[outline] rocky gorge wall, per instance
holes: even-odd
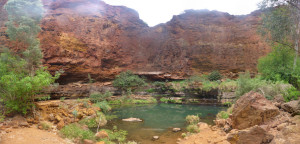
[[[67,83],[87,79],[89,73],[95,80],[106,80],[113,79],[115,75],[122,71],[129,69],[137,73],[148,74],[154,73],[154,75],[158,73],[164,78],[177,79],[196,73],[203,73],[215,70],[219,70],[223,72],[238,72],[248,70],[256,73],[257,59],[270,51],[270,48],[262,41],[257,33],[257,28],[259,24],[259,12],[254,12],[248,15],[242,16],[234,16],[222,12],[202,10],[188,10],[183,14],[175,16],[167,23],[158,25],[154,27],[150,27],[140,19],[137,12],[126,7],[120,6],[111,6],[99,0],[42,0],[46,11],[45,15],[41,23],[42,30],[39,36],[44,57],[43,62],[52,73],[62,68],[65,72],[59,81]],[[6,13],[2,8],[7,0],[0,1],[0,45],[13,46],[13,44],[7,40],[4,23],[7,19]]]

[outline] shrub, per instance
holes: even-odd
[[[250,74],[249,72],[244,73],[246,74],[242,74],[240,75],[238,80],[237,81],[237,87],[236,94],[237,98],[238,98],[246,93],[250,92],[251,91],[257,91],[257,89],[265,85],[268,85],[267,81],[260,79],[259,77],[251,79]]]
[[[78,122],[78,123],[82,125],[86,125],[90,128],[94,128],[97,127],[98,123],[97,124],[96,118],[86,118],[81,120]]]
[[[223,91],[224,92],[232,92],[236,91],[237,87],[237,82],[233,80],[228,79],[225,81],[221,82],[219,86],[218,85],[219,90]]]
[[[218,88],[219,84],[218,83],[213,81],[214,82],[210,81],[203,81],[202,84],[201,90],[207,92],[211,91],[212,90]]]
[[[277,44],[272,47],[273,51],[268,54],[267,56],[263,57],[258,60],[258,71],[262,74],[262,78],[267,80],[276,81],[284,81],[289,83],[296,87],[299,87],[300,69],[300,62],[298,57],[297,62],[297,64],[294,68],[294,57],[295,55],[294,50],[287,46],[282,44]]]
[[[292,100],[298,100],[299,95],[300,97],[300,92],[294,87],[290,87],[287,91],[287,93],[283,96],[285,101],[288,102]]]
[[[196,133],[200,132],[200,130],[198,126],[194,124],[190,125],[187,126],[187,131],[191,133]]]
[[[64,137],[72,139],[80,138],[82,140],[87,139],[91,140],[95,140],[94,134],[95,135],[91,130],[85,130],[81,128],[79,124],[75,123],[67,125],[60,130],[60,132]]]
[[[106,115],[106,120],[110,121],[111,120],[118,118],[118,116],[116,115]]]
[[[110,97],[111,96],[113,95],[108,91],[104,93],[101,93],[97,92],[90,94],[90,100],[94,103],[95,103],[106,100],[106,98]]]
[[[223,105],[229,107],[233,106],[232,105],[232,102],[224,102]]]
[[[222,77],[222,75],[218,72],[220,71],[215,71],[211,72],[208,76],[208,79],[211,81],[216,81],[221,79]]]
[[[41,93],[43,89],[53,83],[59,76],[58,73],[54,78],[47,70],[46,72],[46,67],[42,67],[38,69],[33,73],[26,70],[26,66],[27,62],[24,60],[16,56],[14,56],[8,51],[0,54],[0,99],[2,99],[5,107],[7,108],[8,112],[17,112],[25,114],[34,106],[33,102],[37,94]]]
[[[107,132],[109,136],[109,140],[111,141],[115,141],[115,140],[119,142],[120,143],[124,143],[122,142],[126,141],[126,137],[128,133],[127,131],[123,130],[119,130],[113,131],[106,129],[101,129],[100,131],[104,130],[105,131]]]
[[[49,130],[51,128],[50,124],[49,124],[46,122],[41,122],[39,125],[41,126],[43,130]]]
[[[146,85],[146,84],[145,80],[136,75],[134,75],[131,71],[127,71],[119,74],[113,82],[113,86],[121,90],[122,90],[123,95],[126,91],[127,95],[130,91],[133,91]]]
[[[186,122],[189,124],[197,124],[200,120],[201,119],[197,116],[193,115],[188,115],[186,118]]]
[[[217,115],[217,119],[225,119],[229,118],[229,113],[225,111],[220,111]]]
[[[169,102],[169,98],[164,98],[164,97],[160,99],[160,102],[167,103]]]
[[[107,112],[111,110],[111,108],[107,101],[101,101],[103,102],[98,102],[94,105],[100,108],[103,112]]]

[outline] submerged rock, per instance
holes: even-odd
[[[142,122],[142,120],[138,118],[128,118],[126,119],[122,119],[122,121],[131,122]]]
[[[152,140],[153,139],[154,140],[158,140],[159,138],[159,136],[153,136]]]
[[[232,121],[232,127],[235,129],[243,129],[262,124],[262,123],[267,122],[278,115],[279,113],[279,109],[268,100],[262,95],[258,93],[254,92],[249,92],[238,99],[233,109],[232,116],[230,117]]]
[[[173,128],[172,132],[173,130],[173,132],[177,132],[181,131],[181,128]]]

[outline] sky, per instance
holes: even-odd
[[[223,12],[227,12],[233,15],[241,15],[248,14],[257,9],[257,4],[263,0],[102,0],[111,5],[122,5],[136,10],[139,14],[140,18],[150,26],[154,26],[161,23],[164,23],[170,20],[174,15],[178,15],[184,12],[184,10],[191,9],[202,9],[215,10]]]

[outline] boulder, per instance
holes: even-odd
[[[138,118],[128,118],[126,119],[122,119],[122,121],[131,122],[142,122],[142,120]]]
[[[300,114],[300,107],[299,100],[296,100],[292,101],[285,103],[281,105],[281,108],[285,111],[292,114],[293,115],[295,115]]]
[[[96,136],[94,137],[100,138],[98,139],[108,138],[109,136],[107,132],[103,130],[101,131],[100,131],[94,135]]]
[[[258,144],[267,143],[271,142],[274,136],[270,134],[262,128],[258,126],[253,126],[253,127],[242,130],[234,130],[230,133],[228,135],[227,140],[232,144]]]
[[[251,127],[255,125],[259,125],[265,123],[263,122],[267,122],[279,114],[279,109],[268,100],[262,95],[258,93],[254,92],[251,91],[238,99],[233,109],[232,116],[231,114],[230,118],[232,122],[232,128],[237,129],[243,129]]]

